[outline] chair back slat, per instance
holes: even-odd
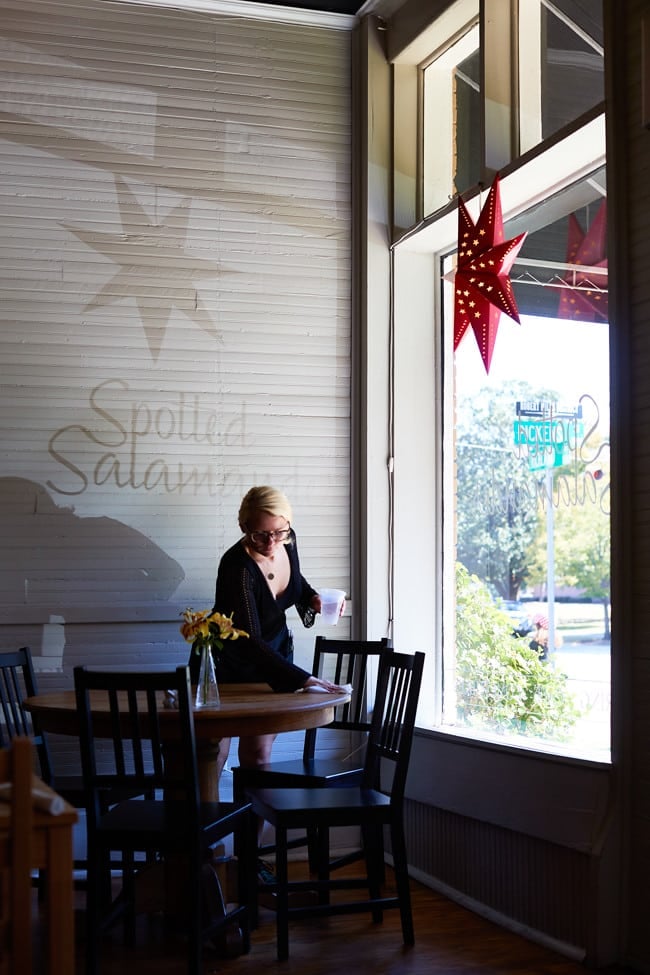
[[[335,706],[333,721],[325,727],[330,729],[366,734],[370,731],[369,704],[369,664],[379,659],[381,655],[392,650],[391,641],[386,638],[374,641],[336,640],[318,636],[315,645],[312,673],[341,685],[352,684],[351,701]],[[310,729],[305,733],[303,759],[307,761],[314,758],[317,739],[319,729]]]
[[[16,667],[4,667],[0,673],[0,705],[2,709],[3,721],[3,728],[6,739],[2,744],[6,744],[17,735],[29,733],[25,716],[18,703],[22,695],[17,679]]]
[[[407,654],[391,652],[380,659],[376,694],[366,752],[363,783],[366,788],[378,788],[390,795],[393,802],[402,802],[410,756],[425,657],[424,653]],[[382,777],[391,782],[382,786]]]
[[[30,737],[37,753],[41,778],[50,785],[53,780],[52,767],[47,742],[36,721],[23,707],[23,700],[38,693],[38,689],[29,647],[25,646],[15,651],[0,651],[0,746],[5,747],[17,736]]]
[[[2,711],[2,727],[0,731],[1,741],[5,747],[17,735],[30,736],[32,732],[31,723],[27,712],[22,709],[22,702],[25,696],[29,696],[31,692],[25,686],[24,668],[25,664],[25,657],[22,651],[0,654],[0,707]]]
[[[154,768],[157,775],[163,775],[164,771],[162,761],[163,745],[159,717],[159,712],[156,706],[155,696],[153,690],[148,690],[148,709],[150,717],[150,730],[149,735],[151,742],[151,757],[154,764]]]

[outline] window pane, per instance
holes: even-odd
[[[521,323],[501,315],[489,373],[485,369],[474,334],[468,329],[454,355],[450,335],[445,335],[446,354],[453,362],[444,399],[453,415],[453,432],[445,441],[444,517],[454,525],[454,544],[444,573],[453,599],[444,597],[444,721],[461,729],[608,761],[610,745],[610,638],[609,379],[604,172],[600,171],[522,216],[517,225],[506,226],[506,238],[531,227],[511,275]],[[445,323],[453,324],[453,287],[444,285]]]
[[[482,153],[480,135],[481,131],[480,116],[481,99],[480,94],[480,59],[478,49],[458,65],[454,72],[455,116],[456,120],[456,151],[453,181],[453,192],[462,193],[479,182]]]
[[[424,70],[423,154],[424,158],[424,213],[428,214],[445,205],[452,196],[465,191],[480,182],[481,164],[480,122],[481,102],[479,43],[479,27],[475,24],[466,31],[462,37],[437,57]]]
[[[577,119],[604,100],[604,68],[602,3],[598,0],[525,0],[520,9],[520,63],[526,67],[520,74],[521,125],[521,152],[525,151]]]

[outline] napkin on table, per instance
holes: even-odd
[[[304,691],[308,692],[331,693],[324,688],[324,687],[317,685],[311,685],[303,688]],[[342,685],[343,691],[351,695],[353,688],[351,684]]]

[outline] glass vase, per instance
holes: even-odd
[[[212,644],[208,642],[202,646],[198,681],[195,699],[195,708],[216,708],[220,706],[220,701],[212,651]]]

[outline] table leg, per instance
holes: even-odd
[[[219,785],[218,762],[220,739],[213,740],[197,740],[196,747],[199,788],[200,799],[204,802],[219,802]],[[165,763],[169,769],[173,770],[183,760],[180,751],[173,739],[165,742],[163,746]]]
[[[220,739],[213,740],[197,740],[196,745],[197,762],[200,798],[202,802],[219,802],[219,785],[218,762]],[[173,867],[165,870],[165,910],[172,915],[182,912],[183,906],[179,899],[179,893],[183,887],[178,882],[179,871],[183,870],[182,861],[175,861]],[[206,904],[211,906],[216,913],[225,912],[224,898],[219,879],[211,864],[206,864],[203,880]],[[165,760],[172,768],[174,763],[181,760],[178,750],[172,740],[164,744]]]
[[[205,802],[219,802],[219,782],[218,763],[220,739],[213,740],[198,740],[196,745],[200,799]]]

